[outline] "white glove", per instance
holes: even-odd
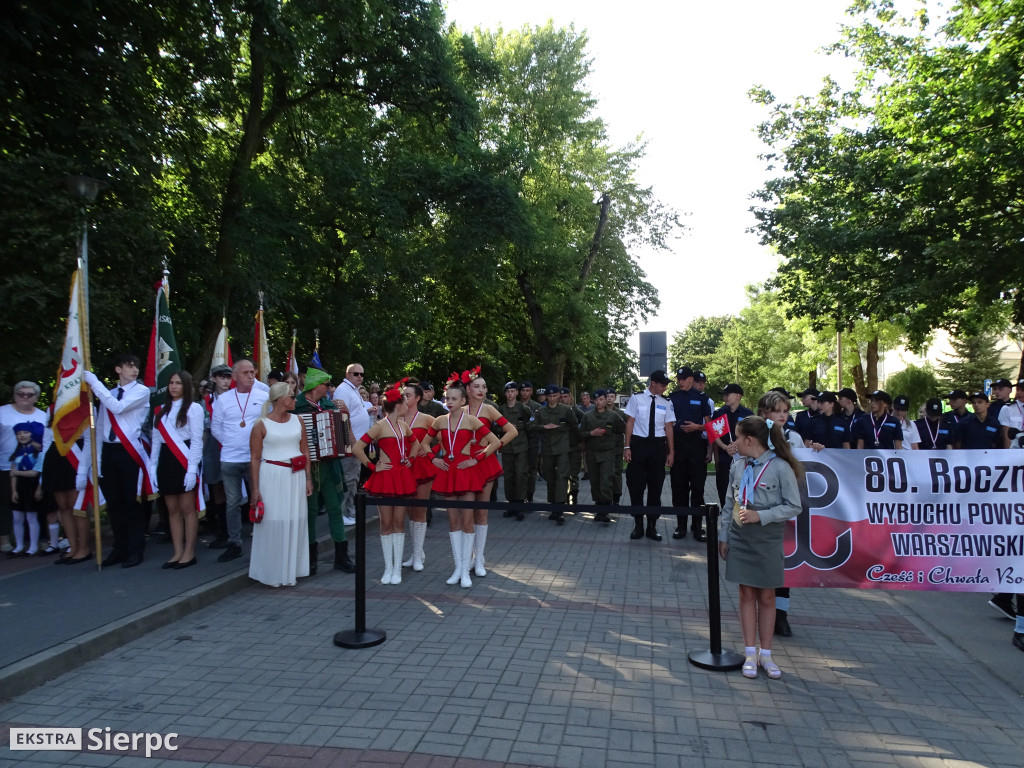
[[[195,488],[197,481],[197,472],[186,472],[184,479],[184,491],[187,492],[191,491]]]
[[[83,372],[83,380],[94,390],[102,388],[102,384],[93,372],[88,370]]]
[[[83,491],[86,489],[88,481],[88,476],[83,474],[76,474],[75,485],[76,491]]]

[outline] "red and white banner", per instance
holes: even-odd
[[[81,274],[77,269],[72,280],[66,334],[61,365],[56,382],[53,405],[53,438],[61,455],[66,456],[89,424],[90,403],[87,387],[83,384],[82,369],[84,346],[80,315],[81,307]]]
[[[907,451],[903,450],[833,450],[796,452],[808,473],[803,513],[787,526],[785,552],[786,586],[899,589],[986,592],[1024,592],[1024,450]]]

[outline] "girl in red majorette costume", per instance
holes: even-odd
[[[404,420],[408,424],[414,439],[424,445],[428,443],[427,434],[434,420],[430,415],[419,411],[419,405],[425,395],[419,384],[405,383],[403,391],[403,398],[406,406]],[[427,510],[425,506],[409,506],[408,515],[412,546],[410,558],[401,563],[402,567],[411,567],[415,571],[422,571],[424,567],[424,544],[427,526]],[[438,470],[432,463],[433,454],[425,450],[420,454],[412,458],[413,476],[417,483],[416,498],[425,501],[429,498]]]
[[[381,496],[411,496],[416,493],[417,485],[412,468],[412,457],[420,451],[420,444],[414,439],[408,424],[401,419],[406,409],[400,385],[396,384],[387,390],[382,397],[383,418],[375,423],[353,446],[353,452],[363,465],[372,471],[363,487],[368,493]],[[401,584],[401,559],[404,546],[404,506],[378,505],[381,543],[385,562],[385,571],[381,579],[381,584]],[[375,463],[367,458],[366,449],[372,442],[378,445],[378,457]]]
[[[438,472],[432,489],[437,493],[459,501],[473,501],[486,482],[479,467],[501,447],[495,435],[484,429],[481,421],[467,412],[468,396],[457,374],[453,374],[446,387],[445,400],[450,413],[435,419],[428,432],[430,438],[437,441],[432,462]],[[463,587],[472,587],[469,571],[472,559],[475,536],[473,509],[449,508],[449,529],[455,567],[453,574],[447,581],[450,586],[460,582]]]
[[[497,425],[504,432],[499,444],[502,448],[518,436],[518,431],[498,410],[487,398],[487,384],[480,374],[480,366],[473,369],[462,374],[462,381],[467,382],[467,391],[469,399],[468,412],[482,422],[482,429],[491,434],[493,425]],[[474,572],[477,577],[485,577],[484,554],[488,528],[488,511],[485,507],[474,510],[474,522],[476,535],[473,562]],[[495,455],[490,455],[480,467],[484,482],[483,488],[475,494],[475,500],[481,502],[490,502],[494,482],[503,472],[501,464]]]

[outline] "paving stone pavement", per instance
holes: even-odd
[[[687,652],[707,649],[709,641],[705,544],[670,539],[674,518],[662,517],[663,542],[629,541],[630,517],[604,527],[581,513],[559,528],[537,511],[520,523],[492,511],[487,546],[488,575],[468,589],[444,585],[452,566],[444,515],[437,514],[426,539],[427,567],[421,574],[405,570],[401,586],[380,585],[383,562],[376,532],[367,537],[367,626],[386,630],[387,642],[369,649],[347,650],[332,645],[333,634],[354,625],[353,578],[327,569],[289,590],[251,586],[1,704],[2,740],[13,726],[78,726],[123,732],[178,733],[177,750],[155,753],[12,751],[0,745],[0,766],[251,766],[265,768],[404,766],[408,768],[666,766],[806,766],[810,768],[957,767],[1020,768],[1024,717],[1019,682],[1011,683],[943,637],[905,605],[914,595],[852,590],[795,590],[791,615],[795,637],[776,639],[774,654],[785,674],[779,682],[699,669],[688,662]],[[734,586],[722,581],[724,647],[741,650]],[[1011,625],[981,613],[1000,643]],[[956,605],[972,611],[982,596],[955,595]]]

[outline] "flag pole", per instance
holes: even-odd
[[[83,208],[83,219],[80,255],[78,261],[81,278],[82,289],[79,293],[79,314],[82,319],[81,327],[83,338],[82,360],[83,370],[92,371],[89,308],[88,251],[87,233],[88,227],[86,209]],[[88,396],[92,486],[92,500],[94,539],[94,549],[97,573],[102,571],[102,541],[99,508],[99,488],[95,398],[90,390]]]

